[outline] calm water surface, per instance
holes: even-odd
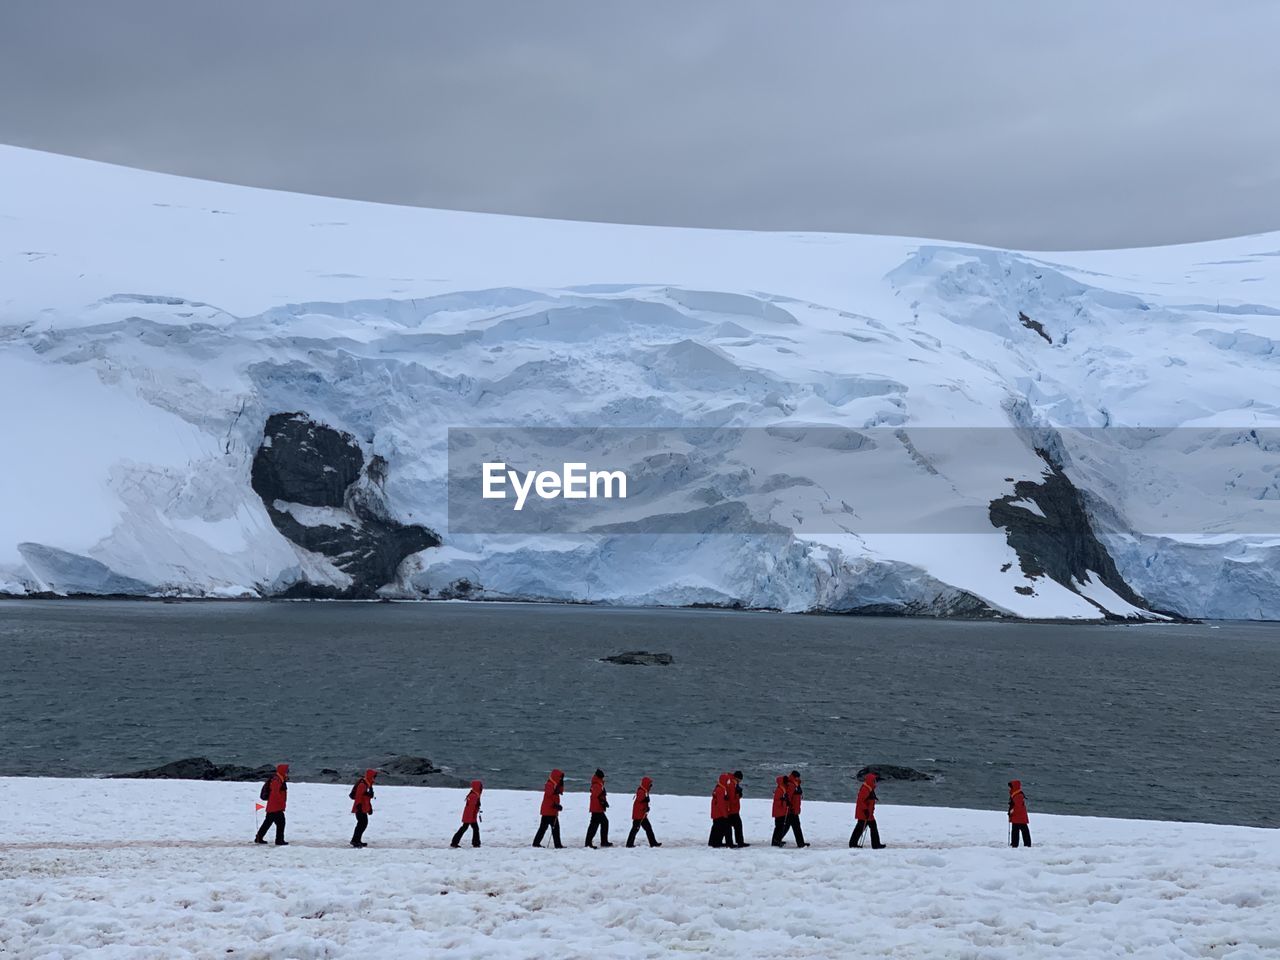
[[[192,755],[252,765],[288,759],[299,776],[326,767],[355,770],[394,752],[426,756],[460,776],[480,775],[489,786],[537,789],[553,765],[568,770],[571,788],[583,788],[596,766],[604,767],[618,796],[648,773],[663,792],[708,794],[721,770],[743,769],[750,796],[767,796],[776,773],[799,768],[811,799],[852,800],[854,771],[866,762],[894,763],[937,773],[936,783],[886,782],[879,791],[884,802],[1003,808],[1006,780],[1020,776],[1036,811],[1280,825],[1280,629],[1271,624],[1105,627],[490,604],[190,603],[0,601],[0,775],[93,775],[132,770]],[[647,668],[604,665],[597,658],[633,648],[671,652],[675,666]]]

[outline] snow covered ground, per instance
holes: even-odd
[[[965,612],[972,598],[1007,616],[1084,618],[1145,615],[1144,605],[1189,616],[1280,619],[1280,441],[1255,431],[1280,428],[1274,392],[1280,355],[1280,233],[1151,250],[1037,254],[898,237],[699,230],[558,222],[360,203],[196,181],[0,146],[0,255],[0,409],[8,468],[0,476],[0,537],[0,592],[162,593],[201,596],[274,596],[300,583],[348,590],[352,579],[332,560],[368,550],[315,551],[278,529],[286,516],[302,530],[361,527],[361,517],[297,501],[264,502],[249,483],[268,417],[297,411],[353,437],[367,462],[380,457],[382,517],[440,532],[443,545],[411,553],[390,577],[365,585],[392,596],[443,597],[464,581],[475,597],[941,613]],[[664,512],[739,503],[785,530],[768,541],[721,531],[696,538],[469,536],[449,532],[444,489],[448,427],[576,426],[781,428],[796,442],[782,469],[752,473],[732,463],[664,479]],[[1014,488],[1045,479],[1036,438],[1073,428],[1157,428],[1114,444],[1063,445],[1063,461],[1111,555],[1085,563],[1081,544],[1043,536],[1032,563],[987,518],[997,497],[1033,528],[1047,504]],[[927,518],[976,520],[982,532],[943,534],[867,530],[860,520],[882,508],[866,491],[849,495],[806,444],[814,427],[883,432],[897,472],[882,491]],[[921,429],[997,427],[1009,433],[1003,448],[979,457],[927,446]],[[1138,456],[1176,426],[1170,448],[1206,452],[1205,472],[1180,485]]]
[[[740,957],[1067,958],[1259,958],[1280,957],[1280,832],[1252,828],[1036,815],[1032,796],[1033,849],[1008,850],[1004,812],[881,805],[879,819],[889,850],[847,849],[853,804],[808,802],[804,811],[808,850],[769,848],[767,801],[750,798],[744,807],[750,850],[706,850],[706,799],[655,795],[652,815],[663,848],[583,850],[586,795],[566,795],[565,851],[527,847],[537,820],[538,794],[507,790],[484,794],[484,848],[447,849],[462,804],[463,790],[381,787],[365,851],[347,847],[351,821],[346,787],[295,783],[290,789],[289,848],[253,847],[255,784],[35,779],[0,779],[0,954],[17,958],[114,957],[654,957],[689,954]],[[624,840],[633,783],[610,782],[615,842]],[[1082,778],[1081,790],[1106,790]]]

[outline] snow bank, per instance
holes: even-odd
[[[1280,832],[1252,828],[1036,815],[1032,808],[1033,849],[1010,850],[1004,812],[885,806],[877,811],[888,850],[847,849],[853,804],[805,803],[804,822],[811,849],[770,849],[768,801],[750,797],[743,810],[750,850],[707,850],[707,799],[655,795],[652,816],[662,849],[623,849],[633,783],[611,781],[614,850],[583,850],[587,795],[566,794],[563,851],[527,847],[537,821],[538,793],[486,791],[481,850],[446,848],[459,819],[463,790],[380,787],[365,851],[346,846],[352,823],[346,787],[297,783],[290,788],[289,848],[251,845],[257,784],[31,779],[0,779],[0,952],[17,958],[238,956],[261,958],[334,957],[655,957],[690,953],[753,958],[878,956],[904,958],[1169,957],[1260,958],[1280,955],[1275,903],[1280,895]]]

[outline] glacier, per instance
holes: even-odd
[[[0,153],[0,401],[7,449],[0,487],[0,594],[503,599],[1033,619],[1280,618],[1280,453],[1258,433],[1280,426],[1273,395],[1280,378],[1280,233],[1161,248],[1044,254],[901,237],[701,230],[552,221],[380,205],[198,181],[3,146]],[[801,438],[815,426],[892,434],[919,469],[903,490],[928,492],[919,509],[981,516],[983,529],[949,533],[810,530],[786,518],[849,508],[805,456],[772,476],[654,474],[673,496],[700,497],[719,527],[701,533],[451,534],[446,501],[447,431],[453,427],[762,427]],[[1119,445],[1072,443],[1070,429],[1149,428],[1151,446],[1241,440],[1219,464],[1174,490],[1157,470],[1125,460]],[[1004,428],[1011,439],[995,455],[963,466],[924,441],[932,428]],[[1159,527],[1210,503],[1219,528],[1190,532]],[[771,528],[743,533],[733,511],[768,500]]]

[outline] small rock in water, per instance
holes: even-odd
[[[908,767],[885,764],[873,764],[862,767],[854,776],[860,780],[868,773],[875,773],[878,779],[885,780],[918,781],[934,781],[934,775]]]
[[[672,665],[674,661],[672,654],[643,651],[630,651],[601,658],[601,662],[624,665]]]

